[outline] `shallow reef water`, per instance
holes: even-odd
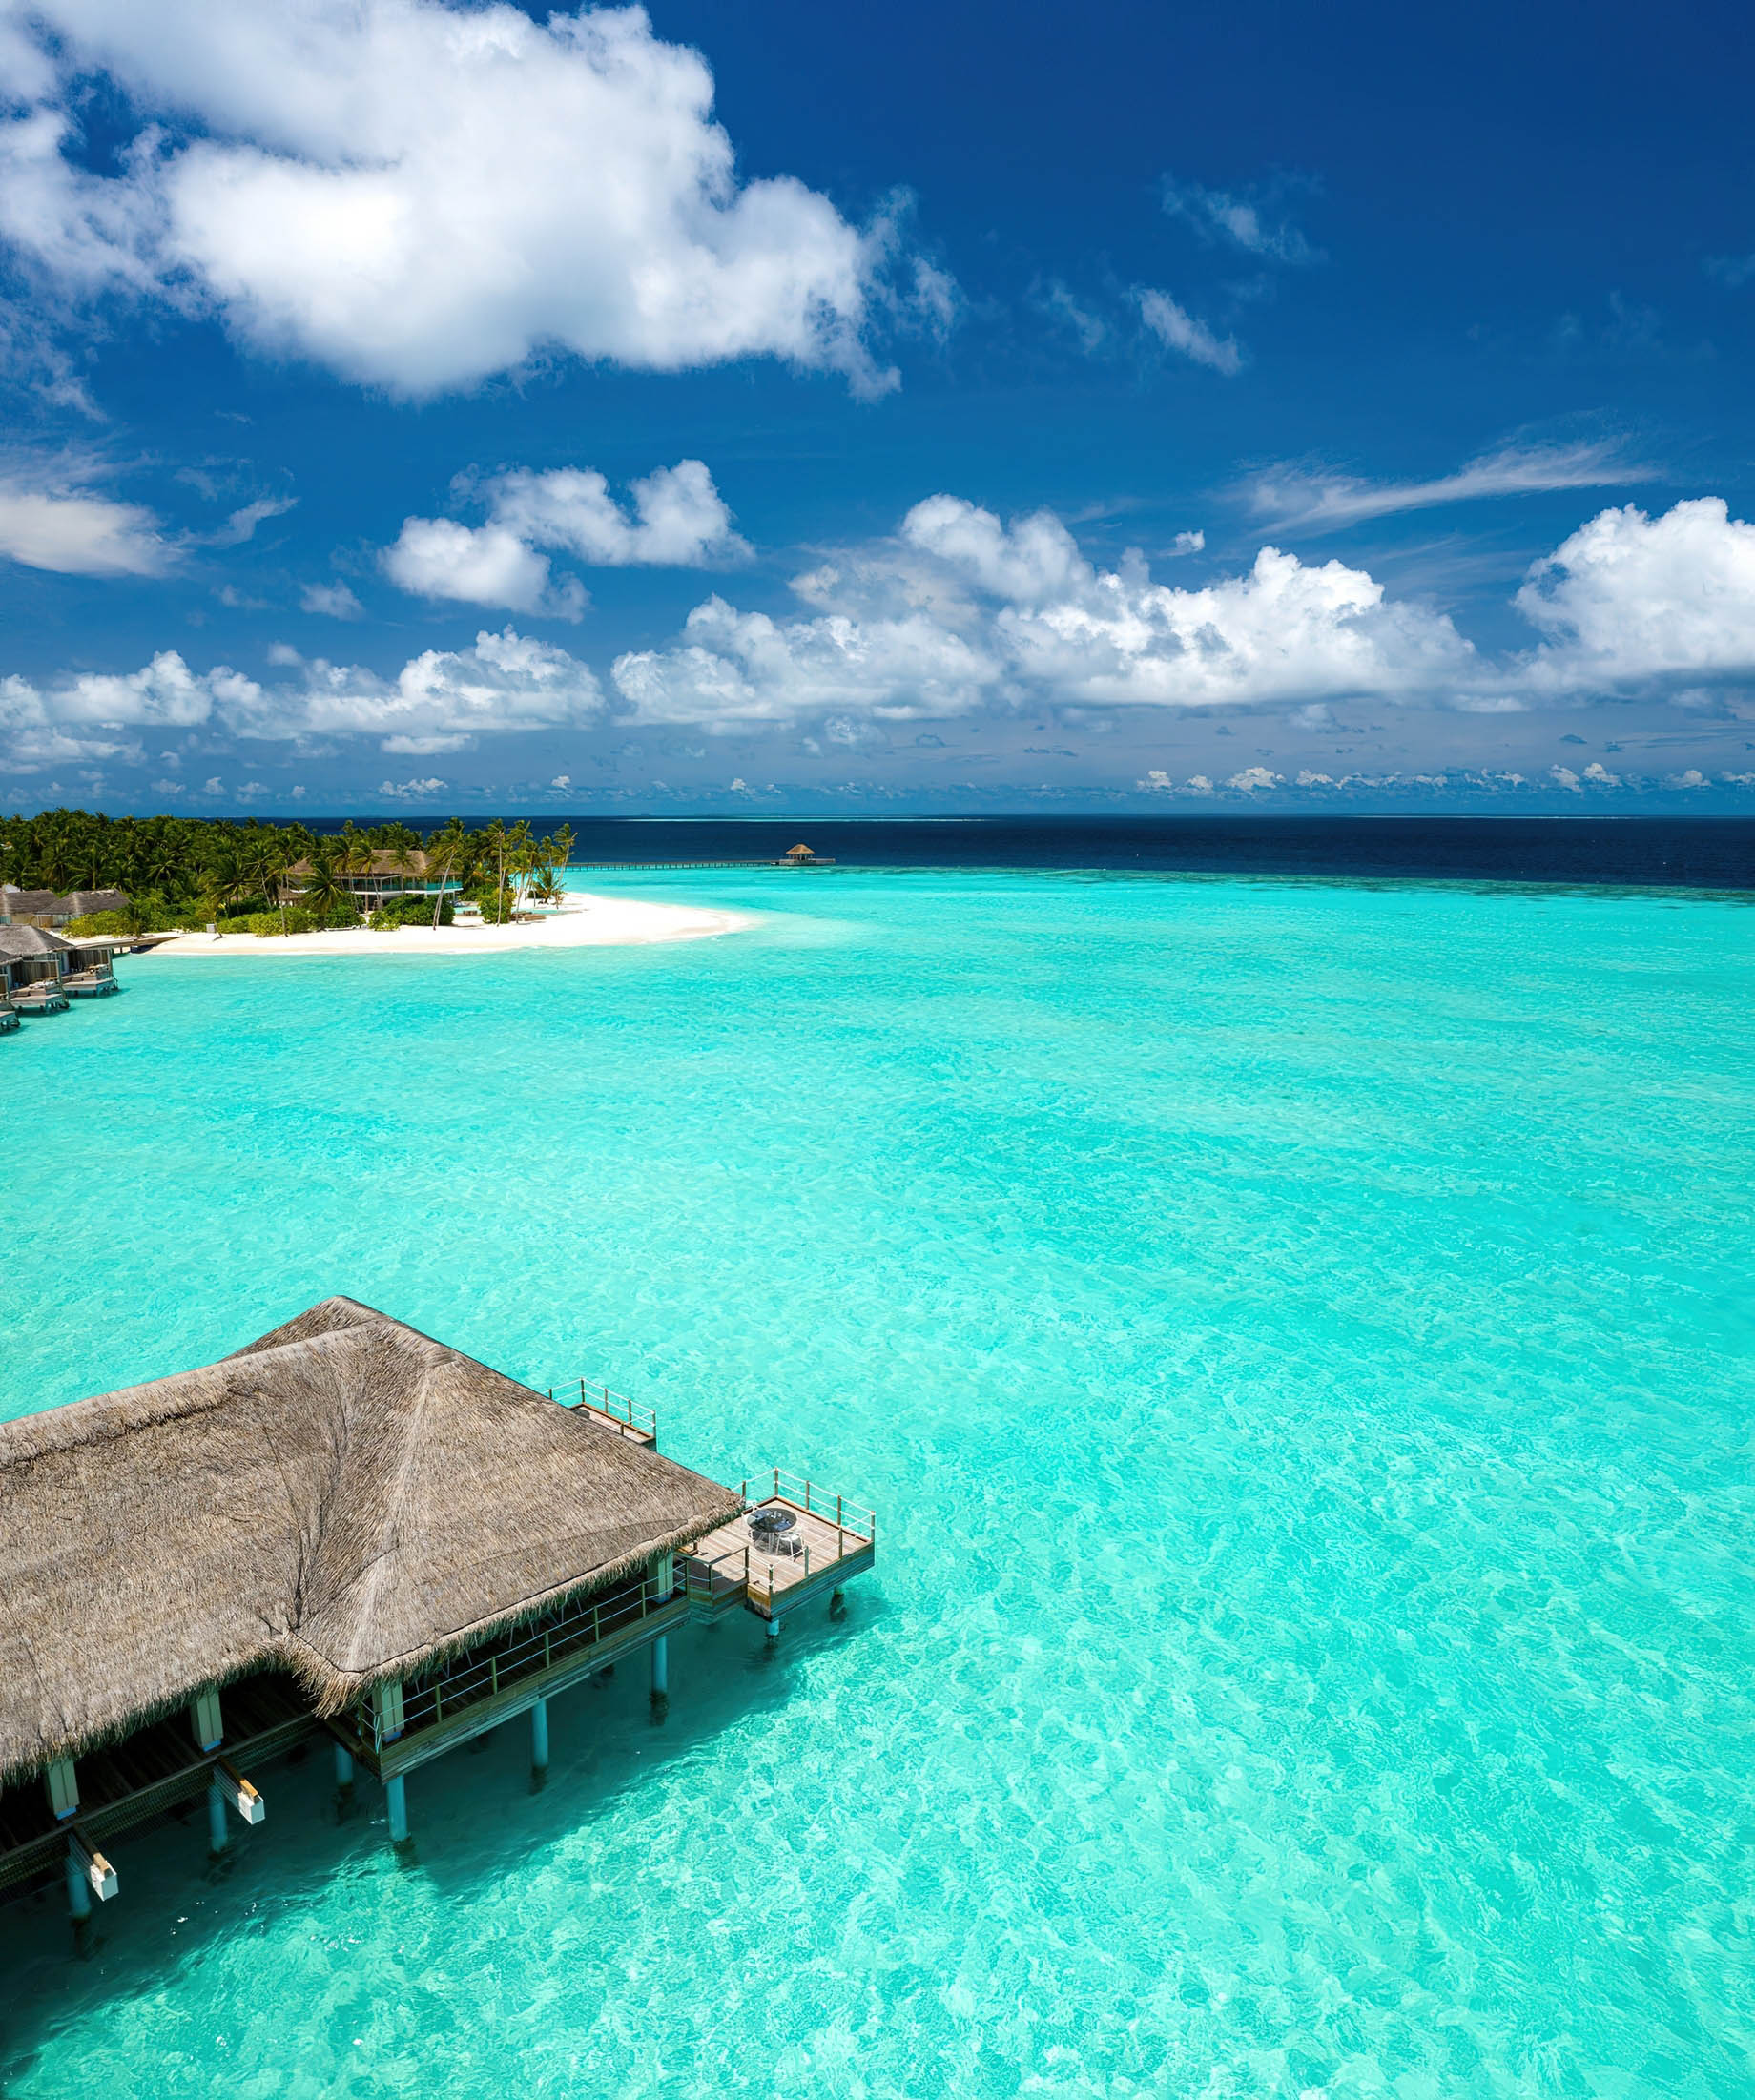
[[[553,1702],[553,1766],[535,1791],[519,1723],[410,1779],[411,1849],[393,1854],[371,1785],[342,1814],[320,1756],[264,1776],[269,1819],[211,1866],[200,1817],[114,1843],[123,1888],[76,1946],[57,1891],[0,1908],[0,2090],[7,2098],[791,2094],[836,2100],[1599,2096],[1755,2093],[1755,1860],[1749,1190],[1755,1184],[1755,910],[1688,894],[843,868],[580,880],[762,914],[753,932],[677,946],[459,959],[124,960],[125,992],[0,1041],[8,1135],[0,1190],[8,1300],[0,1415],[210,1361],[329,1292],[348,1292],[543,1388],[585,1374],[657,1406],[664,1450],[733,1482],[776,1460],[878,1507],[879,1560],[839,1616],[795,1619],[772,1652],[748,1617],[681,1637],[661,1725],[637,1663]]]

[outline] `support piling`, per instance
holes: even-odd
[[[546,1698],[538,1698],[530,1708],[531,1733],[531,1760],[533,1772],[545,1772],[549,1762],[549,1740],[547,1701]]]
[[[408,1833],[404,1777],[398,1776],[385,1782],[385,1792],[390,1840],[396,1844],[407,1841]]]

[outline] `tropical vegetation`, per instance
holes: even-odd
[[[128,909],[74,921],[77,931],[133,933],[211,921],[226,932],[292,933],[320,926],[362,924],[360,900],[344,878],[372,872],[386,852],[414,874],[410,854],[424,850],[427,880],[455,882],[489,921],[504,922],[533,902],[555,901],[574,836],[567,825],[541,838],[523,821],[509,826],[498,819],[472,831],[457,817],[426,835],[401,822],[320,832],[299,823],[236,822],[175,816],[116,817],[66,809],[0,819],[0,882],[58,893],[119,889],[129,897]],[[372,916],[373,926],[449,921],[449,900],[442,895],[399,900]],[[310,871],[293,878],[288,871],[302,861]]]

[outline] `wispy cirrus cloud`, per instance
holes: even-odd
[[[1161,201],[1166,214],[1188,224],[1205,244],[1228,246],[1265,261],[1303,267],[1322,262],[1326,257],[1292,222],[1277,216],[1277,185],[1236,193],[1214,189],[1193,182],[1184,182],[1167,174],[1161,178]]]
[[[1755,278],[1755,253],[1740,256],[1716,256],[1705,258],[1703,266],[1706,273],[1729,289],[1736,290]]]
[[[1147,288],[1137,295],[1140,312],[1147,329],[1164,346],[1230,378],[1241,371],[1245,356],[1234,337],[1220,337],[1209,325],[1188,312],[1167,293]]]
[[[1652,470],[1629,460],[1619,438],[1564,444],[1507,444],[1482,455],[1450,475],[1418,482],[1374,483],[1362,478],[1286,466],[1265,469],[1244,484],[1241,491],[1252,514],[1281,528],[1334,530],[1375,518],[1465,501],[1595,486],[1629,485],[1655,478]]]

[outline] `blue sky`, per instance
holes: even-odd
[[[552,15],[390,0],[240,10],[211,0],[51,0],[0,17],[0,232],[6,435],[0,444],[0,807],[447,813],[516,806],[629,813],[1244,807],[1755,811],[1755,239],[1745,11],[1475,8],[1465,19],[1397,8],[893,7],[877,15],[768,0]]]

